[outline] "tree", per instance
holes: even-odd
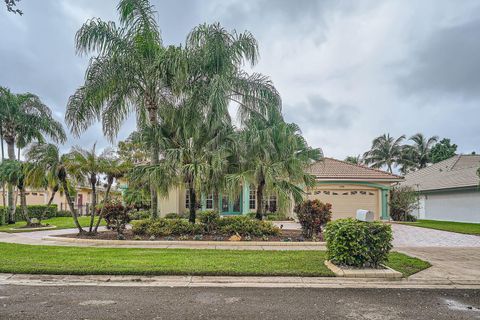
[[[265,211],[263,201],[265,194],[275,194],[280,201],[280,206],[285,207],[293,199],[297,203],[303,200],[304,191],[301,186],[313,186],[315,182],[314,177],[306,172],[307,167],[315,161],[321,160],[322,156],[321,150],[309,147],[306,141],[301,135],[299,127],[295,124],[285,123],[280,114],[271,114],[268,119],[258,116],[253,116],[247,121],[244,129],[239,134],[239,153],[241,158],[239,173],[230,175],[230,186],[239,185],[241,181],[250,183],[251,187],[256,188],[256,198],[257,204],[256,219],[263,219]]]
[[[3,139],[7,145],[8,156],[10,160],[15,160],[15,143],[19,147],[24,147],[30,142],[34,141],[43,142],[46,136],[56,142],[64,142],[66,139],[66,135],[61,124],[53,118],[51,111],[36,95],[30,93],[20,94],[13,94],[7,88],[0,87],[0,124],[2,128]],[[13,189],[11,183],[8,188],[9,223],[14,223],[14,213],[15,207],[13,201]]]
[[[451,143],[450,139],[444,138],[443,138],[431,148],[430,157],[433,163],[437,163],[455,156],[457,148],[457,144],[451,144]]]
[[[171,104],[171,75],[175,74],[177,47],[163,48],[162,42],[153,7],[148,0],[121,0],[117,8],[119,15],[120,25],[110,22],[105,22],[99,19],[92,19],[86,22],[75,35],[76,49],[79,54],[98,53],[98,55],[90,60],[90,64],[86,72],[85,83],[69,99],[65,118],[73,133],[78,135],[89,127],[94,121],[101,118],[105,135],[112,139],[116,136],[121,125],[133,111],[137,114],[137,123],[148,123],[153,127],[158,126],[158,109],[163,106]],[[157,196],[156,188],[152,184],[151,191],[152,217],[157,217],[158,213]],[[157,145],[151,145],[150,160],[153,165],[159,162],[159,151]]]
[[[358,155],[354,156],[347,156],[344,161],[349,163],[359,165],[363,164],[363,159],[361,155]]]
[[[97,184],[99,183],[100,175],[106,172],[108,165],[102,155],[96,155],[96,144],[94,144],[91,150],[89,150],[78,147],[74,147],[68,155],[67,167],[70,173],[76,178],[76,182],[81,184],[86,182],[90,185],[92,192],[92,197],[90,214],[91,215],[88,234],[94,234],[94,229],[95,215],[97,207],[97,194],[98,196]]]
[[[401,170],[404,174],[412,170],[416,170],[424,168],[431,163],[431,149],[433,145],[437,142],[438,138],[436,135],[427,139],[422,133],[418,133],[409,138],[414,143],[411,145],[407,145],[403,146],[401,161]]]
[[[19,161],[15,160],[6,160],[1,163],[0,168],[0,180],[5,181],[12,185],[16,185],[18,189],[20,194],[20,198],[21,208],[22,214],[29,227],[32,223],[28,215],[25,190],[26,186],[26,173],[28,170],[28,163],[23,163]]]
[[[56,181],[58,181],[60,187],[65,194],[75,225],[81,234],[85,232],[79,223],[77,210],[75,208],[74,201],[71,192],[69,173],[67,171],[69,155],[61,155],[58,147],[53,144],[33,144],[27,151],[26,156],[32,164],[36,171],[37,172],[45,172],[49,179],[52,179],[52,185],[55,185]]]
[[[388,134],[384,134],[378,137],[373,140],[371,150],[366,152],[364,155],[364,160],[366,164],[372,167],[377,168],[387,167],[388,172],[393,173],[393,167],[401,163],[402,159],[402,151],[403,151],[401,143],[405,139],[405,135],[403,135],[398,138],[394,138]]]
[[[410,214],[419,208],[419,196],[418,192],[411,187],[407,186],[398,186],[390,189],[390,202],[389,200],[390,214],[391,218],[395,221],[414,221],[417,219]]]
[[[23,12],[19,9],[17,9],[15,8],[19,1],[21,0],[5,0],[6,7],[8,12],[11,12],[15,14],[23,15]]]

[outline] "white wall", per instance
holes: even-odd
[[[424,209],[425,217],[420,214],[420,218],[432,220],[457,221],[458,222],[473,222],[480,223],[480,191],[471,191],[451,192],[447,193],[429,194],[425,195]]]

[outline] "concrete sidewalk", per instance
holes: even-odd
[[[0,274],[0,285],[54,286],[103,286],[126,287],[222,287],[263,288],[409,288],[464,289],[480,289],[480,282],[463,281],[459,279],[455,280],[437,279],[404,279],[400,281],[391,281],[383,279],[367,278],[290,277],[250,277],[240,276],[236,277],[198,276],[121,276],[99,275],[80,276],[64,275],[44,275]]]

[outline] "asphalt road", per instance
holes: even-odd
[[[480,319],[480,290],[424,290],[402,289],[275,289],[237,288],[170,288],[136,287],[99,287],[59,286],[48,287],[0,285],[0,319],[164,319],[356,319],[377,319],[381,320],[402,319]]]

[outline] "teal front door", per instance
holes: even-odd
[[[221,204],[220,202],[221,214],[224,215],[232,215],[241,214],[241,196],[234,199],[231,198],[225,195],[220,198]]]

